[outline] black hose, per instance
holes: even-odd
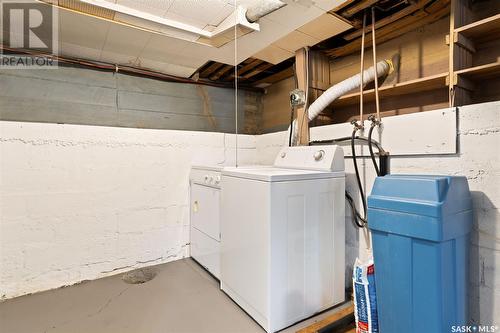
[[[350,195],[346,191],[345,193],[345,197],[351,208],[351,217],[354,224],[360,228],[364,228],[367,223],[367,220],[360,216],[360,215],[355,206],[354,201]]]
[[[376,161],[375,156],[373,152],[372,135],[373,131],[376,126],[375,122],[372,122],[372,124],[369,131],[368,138],[368,146],[370,154],[371,159],[375,169],[377,176],[380,176],[380,171]]]
[[[367,212],[367,205],[357,163],[357,158],[355,148],[355,141],[362,141],[368,143],[371,158],[378,177],[380,174],[380,169],[376,163],[375,156],[373,152],[373,146],[375,146],[381,156],[386,154],[385,150],[382,147],[376,140],[372,140],[372,136],[374,125],[371,126],[368,137],[355,136],[359,128],[355,128],[351,136],[328,140],[318,140],[308,142],[311,146],[315,145],[334,144],[349,141],[351,142],[352,158],[353,160],[357,183],[360,191],[360,195],[362,199],[363,209],[364,209],[363,216],[359,213],[352,198],[346,190],[345,197],[351,208],[351,214],[353,223],[360,228],[364,228],[367,224],[367,220],[366,216]]]
[[[363,207],[363,217],[365,221],[366,219],[367,205],[362,184],[360,177],[356,156],[355,145],[356,134],[358,130],[357,126],[353,131],[351,139],[351,149],[356,178],[359,189]]]
[[[343,137],[335,139],[327,140],[319,140],[311,141],[310,140],[309,145],[316,145],[333,144],[341,142],[349,141],[353,140],[352,139],[351,135],[347,137]],[[385,154],[385,150],[382,147],[377,141],[373,140],[371,141],[372,145],[376,147],[381,154]],[[364,137],[357,136],[356,135],[355,140],[361,141],[368,142],[368,139]]]
[[[293,124],[294,110],[292,106],[291,109],[291,117],[289,129],[290,130],[289,137],[289,147],[293,146],[292,145],[292,138],[293,128]]]

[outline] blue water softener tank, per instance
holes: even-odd
[[[372,234],[379,325],[381,333],[437,333],[450,332],[453,325],[465,325],[467,321],[467,294],[469,238],[472,225],[472,201],[466,177],[407,175],[391,175],[376,178],[371,194],[368,199],[368,224]]]

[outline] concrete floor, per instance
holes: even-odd
[[[114,333],[184,332],[209,333],[214,332],[247,333],[265,332],[219,289],[218,282],[190,259],[185,259],[152,268],[157,274],[155,278],[145,284],[127,284],[123,282],[120,275],[114,276],[55,290],[17,298],[0,303],[0,332],[17,333],[78,333],[99,332]],[[326,316],[328,312],[283,331],[290,333]]]

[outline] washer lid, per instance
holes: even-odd
[[[256,180],[269,182],[305,180],[344,177],[344,172],[335,172],[311,170],[306,170],[270,167],[260,167],[256,168],[248,167],[232,167],[230,168],[226,168],[222,171],[222,175],[225,176]]]

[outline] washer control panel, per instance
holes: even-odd
[[[335,145],[321,145],[316,146],[304,146],[286,147],[281,150],[276,159],[274,165],[275,167],[299,169],[309,170],[330,171],[344,171],[344,157],[342,148]]]

